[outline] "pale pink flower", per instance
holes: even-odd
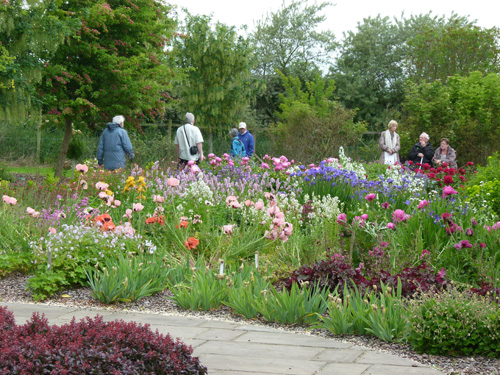
[[[28,215],[32,216],[36,211],[32,208],[31,207],[27,207],[26,211]]]
[[[291,223],[285,222],[284,228],[283,231],[285,234],[285,235],[290,236],[292,233],[293,229],[293,225]]]
[[[31,215],[33,218],[38,218],[40,216],[40,212],[36,211]]]
[[[170,177],[172,178],[168,178],[166,182],[167,182],[167,185],[171,187],[175,187],[179,185],[180,181],[176,178],[174,177]]]
[[[84,174],[88,172],[88,166],[87,166],[84,164],[77,164],[75,168],[78,172],[84,173]]]
[[[241,204],[237,201],[231,201],[229,205],[232,208],[241,208]]]
[[[17,199],[14,198],[6,195],[2,195],[4,196],[2,198],[4,203],[11,205],[16,205],[17,203]]]
[[[113,202],[113,206],[115,207],[119,207],[121,205],[121,201],[115,199]]]
[[[80,182],[80,186],[82,186],[83,190],[87,190],[88,188],[88,184],[85,180],[81,180]]]
[[[123,217],[127,217],[127,218],[131,219],[132,215],[131,217],[133,211],[131,210],[133,209],[127,209],[125,215],[123,215]]]
[[[108,198],[108,194],[106,192],[102,191],[98,194],[98,196],[99,198],[105,200],[109,199]]]
[[[97,182],[95,186],[98,190],[103,191],[109,190],[108,189],[109,185],[107,183],[101,182]]]
[[[212,153],[209,153],[208,156],[208,158],[213,158],[216,156]]]
[[[266,163],[262,163],[261,166],[262,169],[270,169],[269,165]]]
[[[232,235],[233,231],[233,228],[236,226],[233,224],[227,224],[229,225],[224,225],[223,228],[223,232],[228,235]]]
[[[237,197],[235,196],[228,196],[226,199],[226,205],[229,206],[231,202],[236,201],[237,201]]]
[[[260,201],[259,201],[255,203],[255,209],[259,210],[263,210],[264,206],[264,202]]]
[[[272,217],[274,217],[274,216],[278,211],[279,213],[279,207],[275,205],[276,206],[271,206],[268,210],[268,215]]]
[[[274,201],[275,199],[275,195],[271,193],[267,192],[265,194],[265,198],[268,200]]]
[[[191,166],[190,169],[192,173],[196,174],[200,172],[201,172],[201,170],[198,165],[195,164]]]
[[[119,235],[122,234],[130,237],[134,236],[135,232],[134,228],[131,226],[130,222],[126,222],[122,225],[116,226],[114,233]]]
[[[49,227],[49,232],[50,234],[54,234],[58,232],[57,231],[55,228],[51,227]]]
[[[134,203],[132,208],[134,212],[139,212],[143,210],[144,208],[144,206],[140,203]]]
[[[165,199],[164,196],[160,195],[153,195],[153,200],[155,203],[159,203],[159,204],[163,203]]]
[[[250,200],[246,200],[244,203],[247,207],[249,207],[255,204],[254,203],[254,202]]]

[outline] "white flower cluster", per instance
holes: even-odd
[[[338,197],[332,197],[329,193],[328,195],[320,197],[313,196],[312,201],[312,205],[316,210],[316,216],[329,220],[336,219],[341,212],[340,202]]]
[[[340,166],[341,164],[343,170],[349,171],[353,171],[356,175],[357,177],[361,179],[365,179],[366,177],[366,172],[362,164],[354,161],[346,156],[343,148],[342,145],[339,149],[339,158]]]
[[[118,249],[125,249],[131,245],[136,248],[140,245],[142,237],[138,235],[131,237],[117,235],[112,232],[100,232],[97,228],[80,225],[69,225],[63,224],[60,231],[45,237],[41,237],[39,241],[31,241],[29,245],[35,256],[34,258],[40,260],[48,258],[54,259],[60,256],[66,257],[72,260],[78,252],[82,250],[89,250],[97,256],[92,259],[88,259],[88,261],[92,260],[97,261],[97,257],[102,258],[108,253],[116,253]]]
[[[399,186],[403,185],[407,185],[405,189],[406,190],[413,194],[423,192],[425,189],[425,178],[421,175],[417,174],[411,170],[403,169],[401,164],[397,164],[392,166],[385,171],[385,185]],[[387,182],[387,180],[393,180],[389,185]]]
[[[188,185],[184,192],[182,196],[183,198],[201,203],[205,202],[206,200],[213,201],[214,195],[212,191],[208,185],[207,185],[203,179],[199,179],[196,181],[194,181]]]

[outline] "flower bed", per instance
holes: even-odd
[[[466,193],[474,165],[459,169],[422,167],[414,170],[402,165],[386,166],[357,163],[347,158],[341,149],[339,159],[331,158],[309,166],[299,165],[283,156],[279,158],[264,157],[264,164],[245,158],[239,161],[213,155],[199,167],[193,164],[181,172],[162,167],[158,162],[143,168],[135,166],[130,174],[97,170],[89,163],[77,166],[78,175],[69,183],[35,182],[20,188],[6,182],[0,184],[3,200],[0,215],[5,225],[0,230],[5,242],[0,248],[0,275],[15,271],[34,274],[29,283],[36,299],[44,299],[70,285],[91,285],[95,298],[107,303],[135,300],[167,288],[172,291],[176,303],[184,308],[208,310],[227,305],[240,315],[288,324],[319,326],[337,333],[374,335],[384,339],[418,343],[408,335],[412,322],[408,306],[438,291],[458,290],[468,296],[483,294],[486,298],[475,303],[494,303],[498,289],[500,222],[485,202],[470,201]],[[490,345],[478,344],[474,352],[498,356]],[[445,353],[453,355],[462,353],[454,349]]]

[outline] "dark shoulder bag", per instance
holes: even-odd
[[[185,126],[183,126],[183,129],[186,141],[189,147],[189,151],[191,155],[196,155],[198,152],[197,146],[190,146],[190,144],[187,137],[185,130]]]

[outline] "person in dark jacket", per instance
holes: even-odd
[[[97,158],[99,166],[102,166],[104,160],[104,169],[113,170],[126,167],[126,154],[133,160],[134,156],[133,149],[127,131],[123,129],[124,123],[124,117],[120,115],[113,118],[112,122],[108,123],[102,134],[98,145]]]
[[[253,136],[248,132],[246,123],[244,122],[240,122],[239,125],[239,130],[240,134],[238,138],[244,144],[247,158],[248,157],[250,157],[254,154],[255,144]]]
[[[430,138],[428,134],[424,132],[420,135],[418,143],[414,145],[408,154],[408,160],[413,162],[413,166],[416,166],[417,163],[433,165],[431,163],[434,156],[434,149],[429,142]]]

